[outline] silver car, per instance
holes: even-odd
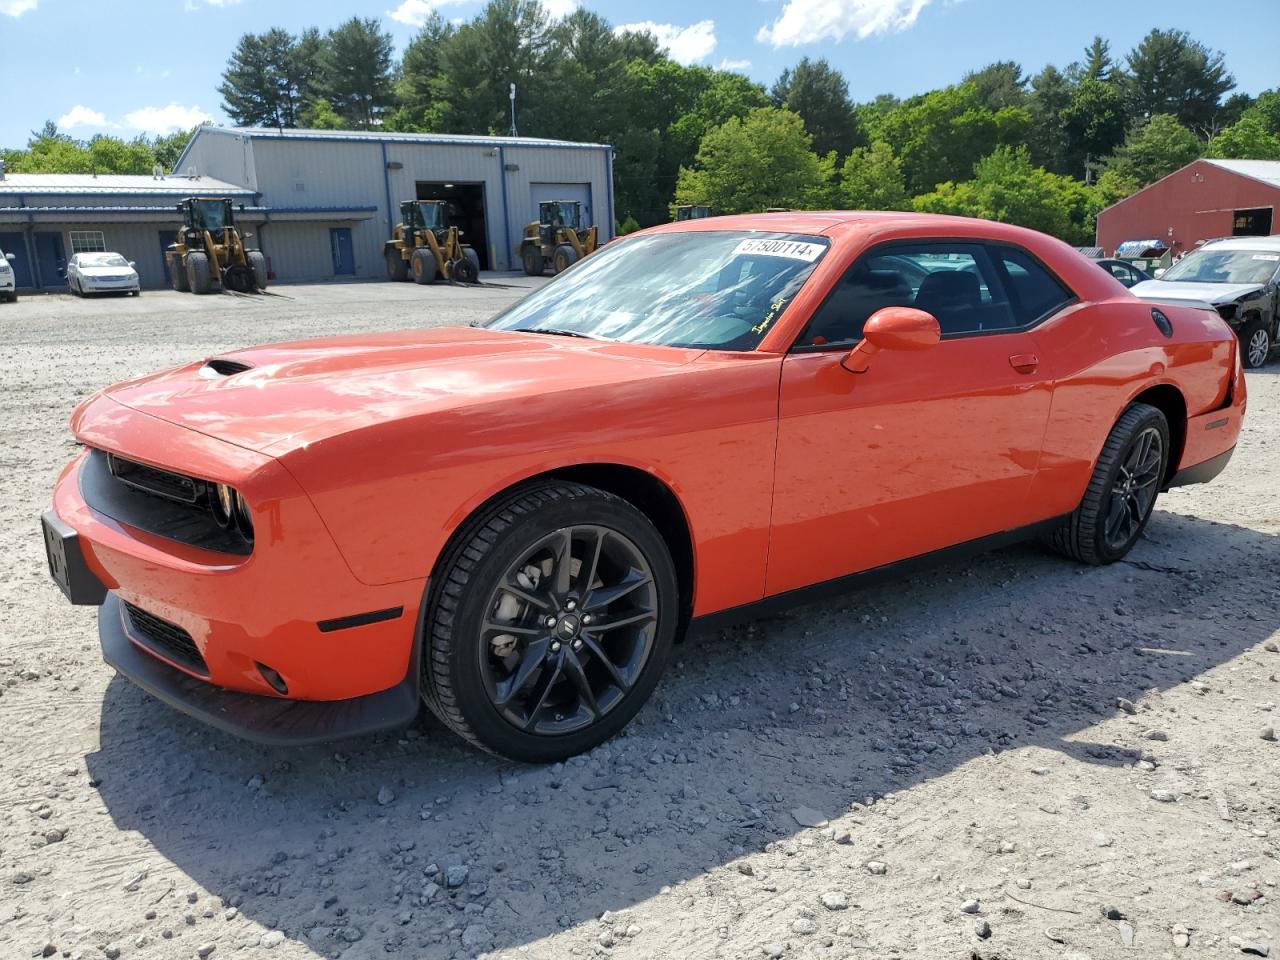
[[[134,262],[128,261],[118,253],[108,252],[92,252],[73,255],[66,269],[66,278],[70,291],[77,295],[118,292],[136,295],[140,293],[140,279]]]

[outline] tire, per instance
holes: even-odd
[[[423,696],[428,708],[452,730],[476,746],[516,761],[536,763],[554,762],[588,750],[618,733],[647,700],[665,667],[676,633],[679,607],[674,569],[666,544],[647,517],[625,500],[589,486],[551,481],[519,487],[478,514],[455,536],[434,575],[424,632]],[[562,544],[568,530],[572,573],[567,589],[557,578],[554,544]],[[521,578],[542,607],[519,600],[498,584]],[[520,638],[500,632],[502,626],[524,619]],[[605,590],[633,584],[612,600],[599,601]],[[601,616],[628,621],[609,630],[601,630]],[[551,569],[543,575],[530,561],[545,555]],[[580,564],[597,550],[599,558],[584,577]],[[613,652],[629,662],[606,669]],[[510,642],[509,655],[503,661],[496,645]],[[540,610],[551,616],[558,607],[556,625],[547,624]],[[606,532],[600,549],[592,545],[598,530]],[[619,562],[608,553],[616,550],[633,559]],[[519,614],[502,613],[507,602],[521,609]],[[504,679],[513,694],[502,706]],[[547,578],[536,582],[528,580],[527,570]],[[578,680],[591,690],[589,707]],[[595,586],[586,590],[578,580],[589,578]],[[649,612],[628,615],[632,605]],[[575,620],[575,596],[583,601]],[[495,671],[510,670],[495,681]]]
[[[469,284],[475,284],[479,282],[478,268],[474,259],[465,255],[451,264],[451,279],[458,283]]]
[[[1269,327],[1260,319],[1255,319],[1248,322],[1241,330],[1239,336],[1241,351],[1241,361],[1244,368],[1253,369],[1260,367],[1266,363],[1275,344]]]
[[[253,276],[257,291],[265,291],[268,285],[267,264],[265,256],[261,251],[255,250],[246,251],[246,259]]]
[[[74,296],[79,297],[83,295],[77,284],[74,280],[69,280],[68,283],[70,293]]]
[[[436,283],[438,271],[437,265],[431,251],[425,248],[418,248],[413,251],[410,261],[410,267],[414,281],[421,285]]]
[[[185,267],[181,260],[175,257],[168,258],[171,287],[175,292],[189,292],[190,288]]]
[[[14,291],[10,291],[7,295],[7,302],[12,304],[18,302],[18,295],[15,289]]]
[[[558,274],[566,270],[576,262],[578,258],[575,250],[570,245],[562,245],[556,248],[553,258],[553,263],[554,273]]]
[[[210,267],[207,255],[201,252],[193,252],[186,255],[186,272],[187,282],[191,292],[200,295],[209,294],[212,285]]]
[[[1165,477],[1169,456],[1170,432],[1167,420],[1160,410],[1146,404],[1134,403],[1123,413],[1106,440],[1083,500],[1073,513],[1047,537],[1049,545],[1064,555],[1088,565],[1106,565],[1122,559],[1139,539],[1150,517]],[[1152,459],[1150,449],[1143,455],[1141,444],[1153,435],[1158,438],[1159,448]],[[1124,487],[1131,475],[1141,484],[1136,493],[1125,496]],[[1111,529],[1118,520],[1122,524],[1117,536],[1111,536]]]
[[[525,244],[521,250],[522,263],[525,274],[529,276],[543,276],[545,271],[545,265],[540,249],[534,244]]]
[[[397,282],[405,281],[408,277],[408,265],[401,255],[399,249],[386,250],[384,256],[386,267],[387,280]]]
[[[480,263],[478,255],[473,247],[464,247],[463,252],[464,258],[472,265],[474,279],[468,282],[479,283]]]

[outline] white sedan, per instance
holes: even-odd
[[[118,253],[103,252],[73,254],[66,270],[66,278],[70,291],[77,295],[114,292],[126,292],[136,295],[140,293],[140,282],[135,263],[127,260]]]

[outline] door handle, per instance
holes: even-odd
[[[1029,374],[1035,372],[1038,367],[1039,359],[1035,354],[1018,354],[1009,357],[1009,361],[1012,367],[1020,373]]]

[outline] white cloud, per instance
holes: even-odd
[[[81,127],[96,127],[100,128],[110,126],[102,112],[77,104],[55,122],[60,129],[69,130]]]
[[[542,6],[550,16],[554,18],[561,18],[572,14],[580,5],[579,0],[543,0]]]
[[[696,63],[710,56],[717,44],[714,21],[709,19],[684,27],[671,24],[659,24],[650,20],[622,25],[615,28],[615,34],[631,31],[651,33],[674,61],[685,65]]]
[[[931,0],[787,0],[784,8],[772,25],[761,28],[756,37],[758,42],[769,43],[774,47],[799,46],[828,38],[840,41],[851,32],[860,40],[875,34],[904,30],[913,26],[921,12]]]
[[[393,10],[388,10],[385,15],[393,20],[410,26],[419,27],[424,25],[433,13],[438,11],[442,7],[464,3],[469,0],[404,0]],[[550,8],[556,4],[544,3],[545,7]]]
[[[27,12],[36,9],[39,0],[0,0],[0,14],[11,16],[16,18]]]
[[[751,61],[747,59],[735,59],[723,58],[719,65],[719,70],[741,72],[747,70],[751,67]]]
[[[164,134],[180,129],[184,130],[214,119],[197,106],[185,107],[175,102],[163,107],[144,107],[125,114],[123,123],[128,127],[152,134]]]

